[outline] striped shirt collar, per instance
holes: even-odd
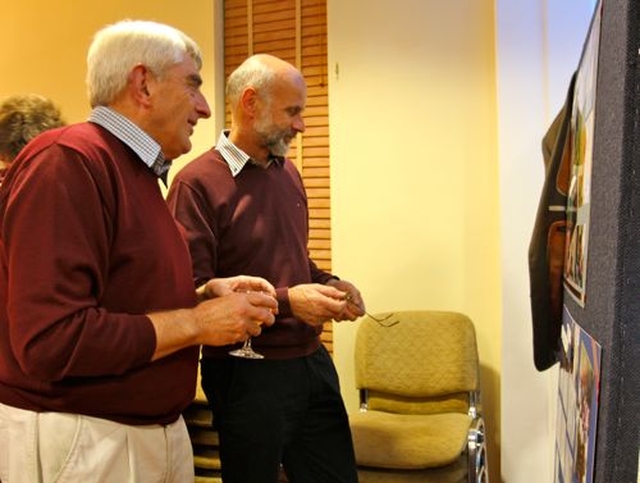
[[[165,159],[160,146],[154,139],[134,123],[124,116],[113,110],[104,106],[97,106],[90,114],[89,121],[101,126],[119,139],[134,151],[140,158],[155,174],[166,182],[167,173],[171,166],[171,161]]]
[[[227,163],[230,169],[232,176],[236,177],[241,171],[247,163],[258,165],[258,163],[254,162],[248,154],[238,147],[228,138],[230,130],[223,130],[216,144],[216,149]],[[285,160],[283,158],[275,156],[271,156],[267,165],[268,168],[273,162],[280,164]]]

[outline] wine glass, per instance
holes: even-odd
[[[251,336],[245,340],[243,346],[237,349],[228,352],[231,355],[237,357],[251,359],[264,359],[263,355],[256,352],[252,349],[252,345]],[[248,294],[251,291],[247,291]]]
[[[242,347],[231,351],[230,350],[229,354],[236,357],[251,359],[262,359],[265,357],[261,354],[255,352],[252,348],[251,338],[246,339]]]

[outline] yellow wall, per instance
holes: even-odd
[[[475,321],[482,367],[483,401],[487,424],[492,481],[499,481],[501,326],[497,121],[493,3],[482,0],[466,0],[454,2],[381,2],[371,9],[369,0],[329,0],[329,48],[332,228],[333,270],[341,277],[355,282],[362,290],[369,312],[419,308],[462,311]],[[349,410],[356,410],[357,396],[353,374],[353,344],[357,324],[335,323],[335,357]]]
[[[212,105],[214,97],[214,2],[210,0],[190,0],[186,3],[167,0],[111,0],[104,2],[94,2],[82,0],[62,0],[54,2],[44,2],[40,0],[21,0],[3,3],[3,24],[0,32],[0,98],[17,93],[35,92],[50,97],[59,105],[67,122],[76,122],[85,120],[90,111],[84,80],[86,71],[86,53],[94,32],[104,25],[126,18],[152,20],[170,24],[186,32],[201,46],[204,60],[202,75],[204,80],[203,91]],[[178,164],[211,146],[216,138],[213,118],[199,123],[192,138],[193,146],[192,152],[178,160]]]

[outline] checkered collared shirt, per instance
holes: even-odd
[[[88,120],[103,127],[132,149],[151,170],[166,183],[166,177],[171,165],[171,161],[165,159],[160,146],[155,140],[133,122],[115,111],[104,106],[98,106],[92,112]]]

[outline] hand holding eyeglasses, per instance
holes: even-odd
[[[364,310],[362,315],[365,315],[373,320],[383,327],[387,328],[395,325],[399,323],[399,320],[390,320],[394,315],[392,312],[383,317],[377,317],[371,314]],[[347,292],[345,299],[347,302],[347,304],[356,304],[353,300],[350,292]]]

